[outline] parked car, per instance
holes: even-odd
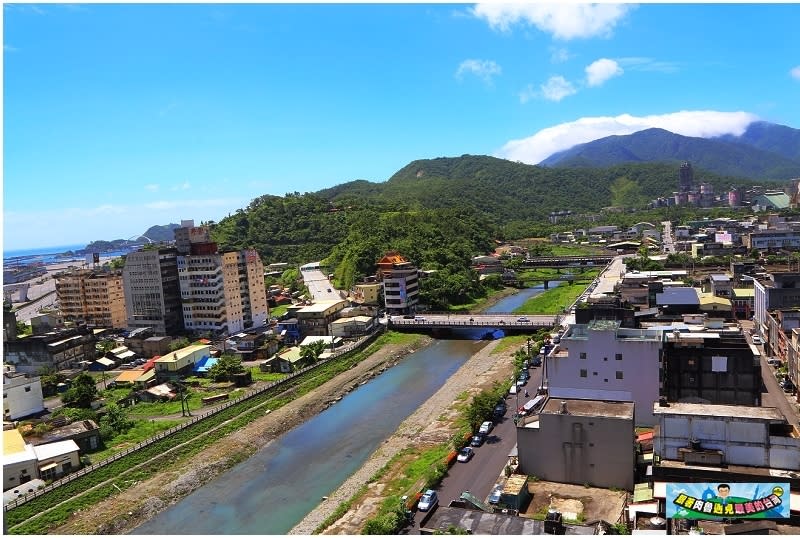
[[[530,375],[528,371],[526,370],[521,370],[519,376],[520,378],[524,377],[526,380],[530,379]]]
[[[491,504],[495,504],[499,503],[503,489],[501,484],[495,484],[488,498],[488,502]]]
[[[794,386],[791,380],[787,378],[784,378],[784,380],[780,382],[780,386],[784,392],[788,393],[792,393],[794,389]]]
[[[519,386],[523,386],[527,383],[528,379],[527,378],[523,376],[519,376],[519,377],[516,383],[518,387]]]
[[[470,442],[470,446],[475,447],[479,447],[484,443],[485,437],[485,436],[481,434],[477,434],[472,437],[472,438]]]
[[[752,343],[756,345],[760,345],[764,343],[763,342],[761,338],[757,335],[753,335],[755,336],[752,336]]]
[[[415,317],[415,315],[413,314],[406,314],[402,316],[404,320],[405,319],[414,319]]]
[[[514,384],[510,387],[509,392],[509,394],[513,395],[518,393],[518,388],[516,384]]]
[[[530,322],[529,318],[525,317],[520,317],[515,320],[519,323],[530,323]]]
[[[416,316],[415,321],[418,322],[425,322],[426,320],[426,318],[422,316]]]
[[[541,366],[542,362],[541,356],[540,355],[536,355],[532,360],[532,366],[537,367]]]
[[[470,447],[465,447],[460,450],[457,459],[460,462],[467,462],[473,457],[474,453],[473,449]]]
[[[481,425],[479,429],[479,433],[482,434],[487,435],[492,431],[493,427],[493,423],[490,421],[486,421],[481,424]]]
[[[507,408],[504,402],[496,405],[493,413],[496,418],[502,418],[505,414],[507,410]]]
[[[438,498],[437,493],[433,490],[428,489],[424,493],[418,503],[418,510],[423,512],[428,511],[434,508],[438,503]]]
[[[552,340],[553,343],[556,344],[560,343],[561,338],[560,335],[556,335]]]
[[[782,361],[779,359],[775,358],[771,358],[767,360],[768,364],[775,367],[779,367],[782,365]]]
[[[134,367],[134,365],[130,363],[124,363],[126,364],[122,364],[118,367],[121,369],[133,369]]]

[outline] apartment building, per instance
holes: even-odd
[[[181,297],[178,277],[177,248],[157,248],[128,253],[123,271],[123,281],[128,329],[151,327],[155,335],[171,335],[184,332],[183,312],[181,306]]]
[[[547,358],[546,370],[550,396],[554,399],[583,399],[628,402],[635,402],[635,426],[652,426],[655,421],[652,411],[653,402],[659,399],[659,374],[662,331],[655,329],[628,329],[620,327],[620,322],[615,320],[594,320],[586,325],[571,325],[562,336],[560,342]]]
[[[85,269],[74,269],[55,274],[56,292],[61,311],[65,320],[82,323],[93,328],[100,327],[125,328],[127,324],[122,272]]]
[[[398,253],[390,252],[378,261],[378,279],[383,283],[384,299],[387,314],[394,314],[413,313],[418,302],[419,284],[419,271],[414,265]]]

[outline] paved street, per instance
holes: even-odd
[[[333,288],[332,284],[326,275],[319,268],[319,262],[312,262],[301,266],[301,275],[313,299],[319,301],[329,301],[342,299],[339,291]]]

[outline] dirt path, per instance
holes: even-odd
[[[243,445],[258,450],[279,436],[325,409],[335,400],[349,392],[361,383],[395,364],[405,355],[428,344],[430,339],[425,337],[415,346],[386,345],[354,367],[307,394],[272,412],[242,429],[221,439],[195,456],[188,462],[179,462],[171,466],[166,466],[160,475],[136,485],[96,505],[76,513],[65,523],[51,530],[50,534],[68,535],[77,534],[124,534],[132,530],[201,486],[215,478],[240,461]]]
[[[458,411],[454,408],[455,398],[463,392],[476,393],[491,386],[494,382],[507,379],[513,367],[512,355],[515,349],[511,348],[499,354],[492,353],[501,341],[492,341],[471,357],[440,389],[401,424],[397,431],[376,450],[365,464],[340,487],[288,533],[310,535],[342,503],[353,497],[362,486],[395,455],[410,444],[418,446],[432,446],[450,440],[455,433],[453,423]],[[370,484],[367,493],[342,517],[322,533],[355,535],[359,534],[365,522],[376,514],[384,497],[382,493],[387,479],[393,476],[397,470],[391,468],[381,480]]]

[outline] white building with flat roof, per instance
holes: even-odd
[[[25,374],[15,372],[12,365],[6,365],[3,374],[3,420],[15,420],[37,414],[45,410],[43,402],[43,393],[39,376],[31,377]]]
[[[656,422],[652,412],[653,405],[659,398],[659,383],[660,353],[662,345],[662,331],[656,330],[620,328],[620,321],[594,320],[588,324],[571,325],[561,338],[560,342],[547,357],[546,374],[551,399],[580,399],[635,402],[635,414],[634,421],[636,426],[651,426]]]

